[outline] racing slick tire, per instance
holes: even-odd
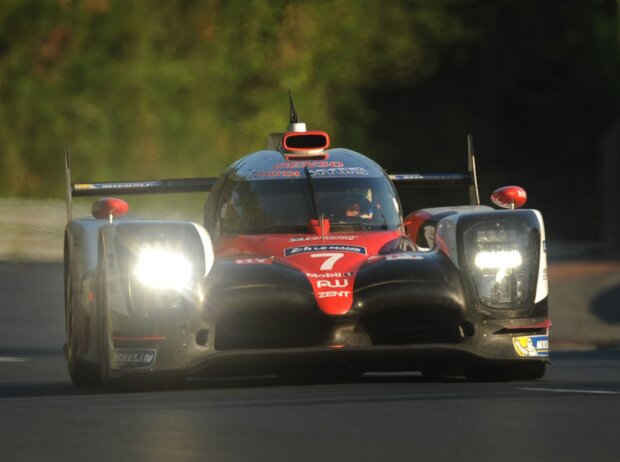
[[[77,387],[83,387],[97,385],[99,377],[97,369],[90,364],[79,359],[77,353],[79,348],[78,341],[75,330],[76,320],[76,315],[74,306],[70,265],[70,257],[67,242],[65,242],[65,271],[64,275],[65,289],[65,312],[66,342],[64,346],[64,351],[67,361],[69,374],[72,381]]]
[[[99,380],[97,369],[90,364],[77,358],[77,343],[74,336],[73,329],[74,317],[71,309],[68,310],[67,342],[64,347],[66,357],[68,366],[68,371],[73,384],[79,387],[83,387],[97,385]]]

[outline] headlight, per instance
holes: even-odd
[[[152,289],[173,290],[182,290],[189,287],[192,279],[192,264],[184,255],[173,251],[157,248],[145,248],[140,251],[133,270],[133,274],[140,283]]]
[[[527,307],[531,301],[535,284],[536,264],[534,242],[531,229],[525,223],[511,220],[498,220],[476,224],[467,229],[463,235],[465,260],[473,280],[476,293],[478,298],[483,304],[492,308],[507,309],[521,309]]]
[[[482,270],[489,269],[497,269],[501,271],[505,271],[509,269],[518,268],[522,263],[522,258],[520,252],[517,250],[499,251],[482,251],[477,254],[475,258],[475,263],[478,268]]]

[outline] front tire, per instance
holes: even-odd
[[[64,349],[67,362],[69,375],[74,385],[81,387],[97,385],[98,381],[98,375],[96,367],[78,357],[79,344],[76,329],[76,314],[73,296],[71,273],[71,263],[68,242],[65,238],[64,264],[65,300],[66,343]]]
[[[103,388],[113,391],[118,391],[122,390],[124,383],[121,378],[112,377],[110,371],[110,352],[112,348],[111,334],[109,328],[109,313],[107,304],[105,276],[102,276],[98,286],[99,292],[97,308],[97,331],[98,367],[98,374],[99,382]]]

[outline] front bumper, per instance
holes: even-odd
[[[156,357],[152,364],[135,367],[124,364],[110,370],[113,377],[196,376],[243,376],[277,374],[298,370],[315,371],[353,368],[362,371],[421,371],[427,369],[454,369],[481,366],[508,366],[536,362],[549,363],[548,327],[533,327],[529,329],[506,329],[507,322],[497,321],[487,321],[474,326],[474,334],[452,343],[430,343],[387,345],[353,345],[360,342],[360,334],[351,328],[352,341],[347,345],[345,340],[340,344],[290,348],[272,348],[242,349],[219,351],[213,348],[213,341],[207,341],[203,346],[197,343],[203,330],[198,328],[177,330],[175,335],[155,339],[128,340],[121,337],[114,341],[114,351],[137,354],[148,351],[156,351]],[[540,326],[544,320],[538,319],[509,320],[512,325]],[[527,338],[538,340],[537,348],[527,353]]]
[[[363,268],[356,279],[354,304],[350,312],[340,316],[330,316],[320,312],[307,278],[297,270],[277,265],[265,265],[260,272],[248,266],[221,263],[205,290],[206,300],[202,308],[187,306],[186,310],[148,311],[127,316],[117,313],[112,316],[114,359],[117,349],[137,360],[135,365],[118,361],[112,365],[112,375],[242,375],[268,374],[296,368],[351,367],[366,371],[395,371],[463,367],[483,364],[492,365],[548,362],[547,298],[524,313],[485,313],[463,286],[458,272],[444,257],[436,256],[437,262],[411,260],[387,264],[373,264]],[[139,361],[147,351],[153,362]],[[160,336],[158,341],[147,340],[152,335]]]

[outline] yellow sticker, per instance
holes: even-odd
[[[549,356],[549,347],[548,336],[544,335],[538,336],[526,336],[513,338],[513,344],[516,354],[521,357],[530,357]]]

